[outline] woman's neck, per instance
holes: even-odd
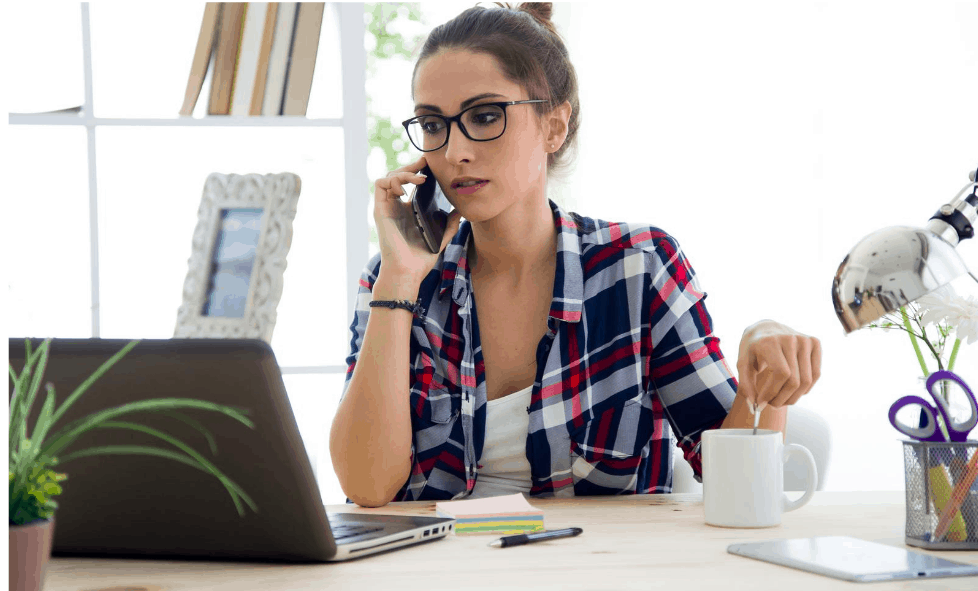
[[[492,219],[481,222],[471,222],[472,234],[469,247],[469,269],[474,276],[504,281],[514,287],[526,284],[544,271],[555,265],[557,234],[552,212],[547,199],[515,204]]]

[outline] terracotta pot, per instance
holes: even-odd
[[[20,526],[10,525],[9,530],[9,591],[41,591],[45,571],[52,549],[54,522],[53,518],[46,520],[39,520]]]

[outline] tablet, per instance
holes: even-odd
[[[978,576],[978,566],[948,560],[935,556],[887,545],[844,536],[830,536],[732,544],[727,549],[729,553],[748,557],[852,582],[872,582],[903,579],[922,579],[961,576]]]

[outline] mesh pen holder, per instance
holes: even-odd
[[[943,443],[912,441],[903,441],[905,454],[906,498],[906,520],[905,541],[908,545],[930,549],[953,550],[978,550],[978,476],[978,463],[970,475],[966,465],[978,451],[978,442]],[[947,521],[946,532],[938,539],[938,526],[949,505],[955,505],[955,488],[961,501],[957,509],[943,520]]]

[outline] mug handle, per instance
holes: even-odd
[[[818,477],[816,464],[813,456],[807,448],[797,444],[789,444],[784,446],[783,461],[785,464],[792,455],[800,455],[804,458],[804,462],[807,466],[809,476],[806,489],[803,495],[798,499],[793,501],[788,498],[786,494],[782,493],[783,512],[789,512],[798,509],[807,503],[811,498],[817,487]]]

